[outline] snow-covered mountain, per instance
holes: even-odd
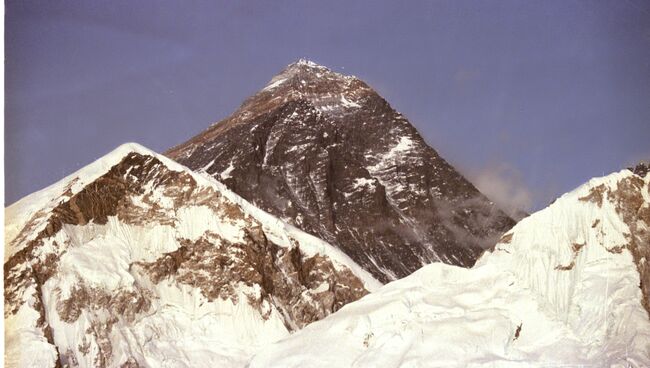
[[[201,175],[135,144],[127,144],[59,182],[6,208],[5,293],[5,358],[7,367],[196,367],[241,366],[256,349],[333,312],[377,288],[380,283],[338,249],[281,221],[251,205],[208,176]]]
[[[516,224],[425,143],[413,126],[364,82],[304,60],[290,65],[228,118],[161,156],[136,144],[126,144],[61,181],[6,208],[5,239],[5,358],[7,367],[329,367],[565,366],[650,367],[650,176],[647,164],[595,179],[556,200],[553,204]]]
[[[495,247],[481,257],[472,270],[438,263],[424,267],[407,278],[393,282],[285,339],[262,350],[252,360],[250,367],[443,367],[453,366],[530,367],[650,367],[650,361],[650,187],[650,176],[646,170],[626,170],[595,179],[556,200],[551,206],[524,219],[502,237]]]
[[[186,142],[167,151],[168,156],[194,170],[206,172],[255,205],[338,247],[377,278],[385,282],[406,276],[425,265],[436,261],[470,267],[486,247],[490,246],[515,223],[491,202],[429,146],[405,117],[396,111],[368,85],[355,77],[342,75],[309,61],[301,60],[290,65],[230,116]]]

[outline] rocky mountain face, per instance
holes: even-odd
[[[301,60],[289,66],[229,117],[184,143],[169,150],[166,155],[192,169],[207,173],[247,200],[276,216],[338,247],[382,282],[404,277],[426,264],[440,262],[467,267],[472,266],[485,247],[491,245],[515,223],[482,194],[428,145],[404,116],[396,111],[368,85],[357,78],[341,75],[308,61]]]
[[[325,316],[378,287],[380,283],[336,248],[283,222],[251,205],[208,176],[199,175],[172,161],[135,144],[127,144],[49,188],[31,195],[6,209],[5,291],[6,363],[8,367],[205,367],[242,365],[253,350]]]
[[[650,233],[650,175],[645,165],[594,179],[559,198],[548,207],[522,220],[502,237],[491,251],[485,252],[471,270],[439,263],[426,266],[410,276],[391,283],[279,342],[262,349],[252,360],[249,367],[335,367],[406,366],[575,367],[650,367]]]

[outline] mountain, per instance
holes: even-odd
[[[595,179],[556,200],[552,205],[524,219],[502,237],[493,249],[482,256],[473,268],[467,269],[438,263],[427,266],[408,277],[388,284],[375,292],[346,306],[336,313],[259,352],[250,363],[250,367],[425,367],[468,366],[527,367],[650,367],[650,254],[650,177],[646,168],[638,167]]]
[[[377,288],[380,283],[338,249],[256,208],[211,178],[196,173],[166,158],[135,144],[127,144],[59,182],[6,208],[5,289],[5,358],[7,367],[191,367],[242,366],[254,350],[331,313]]]
[[[166,155],[191,169],[207,173],[256,206],[339,248],[380,281],[385,282],[406,276],[432,261],[471,267],[486,247],[490,246],[515,223],[482,194],[428,145],[404,116],[396,111],[366,83],[354,77],[342,75],[308,61],[301,60],[290,65],[260,91],[248,99],[232,115],[182,144],[167,151]]]

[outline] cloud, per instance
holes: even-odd
[[[509,215],[516,220],[522,219],[531,209],[534,202],[534,195],[524,183],[522,174],[516,169],[507,163],[497,163],[491,164],[479,170],[473,170],[468,173],[470,180],[478,189]]]

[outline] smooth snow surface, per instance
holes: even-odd
[[[626,249],[618,253],[612,250],[627,243],[626,236],[631,231],[615,210],[614,204],[605,200],[602,205],[579,200],[600,184],[615,190],[618,181],[634,174],[626,170],[606,177],[595,179],[558,199],[555,203],[523,220],[504,236],[493,252],[485,254],[471,270],[438,263],[424,267],[410,276],[388,284],[374,293],[346,306],[338,312],[257,353],[250,364],[250,368],[273,367],[635,367],[650,367],[650,322],[641,302],[640,277],[630,252]],[[649,175],[645,179],[645,206],[650,206]]]

